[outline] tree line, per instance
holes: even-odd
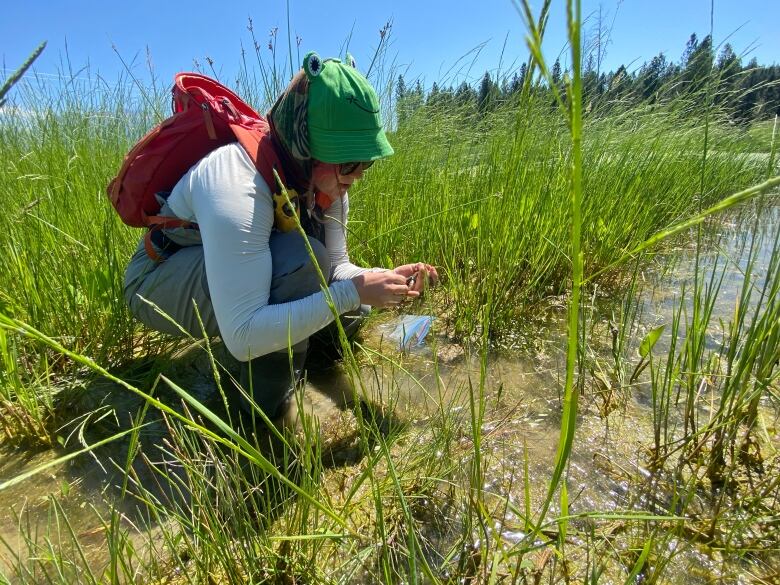
[[[780,65],[760,65],[755,57],[745,64],[728,43],[717,54],[709,35],[700,40],[694,32],[689,38],[679,61],[675,62],[660,53],[633,71],[622,65],[613,71],[601,72],[592,53],[584,64],[582,77],[584,102],[587,111],[597,108],[602,111],[612,108],[657,103],[686,97],[701,105],[715,104],[733,121],[742,124],[771,118],[780,113]],[[485,114],[514,99],[522,90],[528,74],[528,67],[524,62],[519,69],[496,80],[486,71],[476,88],[464,81],[456,86],[441,86],[435,82],[427,92],[419,80],[408,85],[402,74],[398,76],[395,86],[395,108],[398,125],[403,125],[419,108],[463,108],[475,114]],[[552,83],[557,84],[565,97],[565,78],[568,73],[562,69],[560,60],[556,60],[550,71]],[[552,93],[548,84],[528,80],[535,94]]]

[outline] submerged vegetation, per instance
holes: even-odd
[[[151,87],[141,108],[123,84],[110,93],[82,87],[46,97],[29,85],[13,108],[1,111],[0,218],[0,430],[7,450],[57,445],[64,460],[0,467],[0,498],[9,497],[13,520],[0,522],[0,575],[18,583],[259,583],[426,582],[431,583],[664,582],[682,574],[696,582],[732,578],[742,570],[769,583],[780,576],[780,468],[778,422],[780,335],[780,261],[776,130],[736,128],[716,95],[722,75],[712,70],[695,90],[636,103],[615,99],[583,109],[587,72],[578,2],[568,2],[572,71],[561,76],[540,55],[545,17],[524,9],[531,52],[522,85],[507,102],[489,112],[434,104],[408,111],[391,137],[397,155],[373,167],[351,193],[350,252],[355,262],[380,266],[433,257],[443,278],[442,288],[408,311],[436,314],[436,333],[430,358],[400,355],[383,340],[364,339],[331,377],[311,376],[306,394],[319,387],[328,400],[300,397],[302,414],[295,431],[279,431],[259,414],[248,421],[220,396],[231,375],[218,364],[222,347],[207,340],[175,340],[143,330],[128,317],[121,295],[123,270],[140,234],[120,224],[103,193],[133,140],[159,117],[160,95]],[[672,244],[692,254],[692,276],[677,289],[671,318],[659,324],[642,321],[641,287],[675,251]],[[741,256],[731,258],[714,210],[739,209],[748,231]],[[498,349],[533,369],[536,394],[496,375],[508,360]],[[58,480],[45,503],[22,504],[26,482],[56,470]],[[277,87],[278,68],[264,65],[259,79],[245,74],[240,83],[252,97]],[[106,487],[104,495],[80,508],[74,501],[85,476]],[[541,340],[531,329],[558,316],[568,306],[564,332]],[[719,311],[727,270],[743,275],[726,311]],[[464,348],[460,370],[441,356],[450,339]],[[559,443],[533,444],[538,425]]]

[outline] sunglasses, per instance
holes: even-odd
[[[358,161],[356,162],[348,162],[339,164],[339,175],[344,176],[349,175],[355,172],[360,168],[365,171],[367,169],[375,162],[371,161],[363,162]]]

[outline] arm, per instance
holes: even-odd
[[[204,248],[205,265],[213,307],[222,338],[230,352],[238,359],[244,361],[288,346],[288,333],[291,343],[298,343],[334,320],[322,292],[295,301],[273,305],[268,304],[272,274],[272,262],[269,240],[273,224],[273,210],[269,189],[249,158],[240,146],[234,144],[215,150],[191,170],[182,188],[189,189],[191,213],[199,224]],[[332,284],[329,288],[337,309],[340,314],[355,309],[361,304],[354,283],[348,280]]]

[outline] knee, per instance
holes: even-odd
[[[289,232],[273,232],[270,239],[269,244],[273,259],[274,277],[285,275],[307,267],[314,269],[308,249],[300,233],[296,231]],[[307,237],[324,277],[328,280],[330,269],[330,258],[324,245],[317,238]]]
[[[135,317],[139,311],[139,304],[141,300],[138,294],[139,289],[141,288],[147,275],[152,271],[154,267],[144,252],[143,254],[137,251],[126,268],[124,279],[123,294],[126,304]]]
[[[331,266],[329,254],[323,243],[312,237],[308,237],[309,242],[316,258],[320,270],[325,278],[326,282],[330,280],[330,274]],[[310,269],[316,271],[307,250],[306,250],[304,246],[304,250],[307,254],[307,264]]]
[[[312,259],[308,249],[301,235],[297,232],[275,233],[271,235],[270,245],[273,261],[273,280],[271,288],[271,303],[286,302],[307,296],[320,290],[321,282],[317,266],[318,266],[327,283],[330,273],[330,260],[327,250],[323,244],[314,238],[309,237],[309,243],[316,259],[316,264]]]
[[[300,249],[298,252],[299,278],[300,285],[304,288],[308,289],[308,294],[319,292],[322,284],[320,272],[324,278],[326,284],[330,279],[330,259],[326,248],[320,241],[313,237],[309,237],[309,242],[317,264],[313,261],[309,251],[304,244],[302,239],[299,239]]]

